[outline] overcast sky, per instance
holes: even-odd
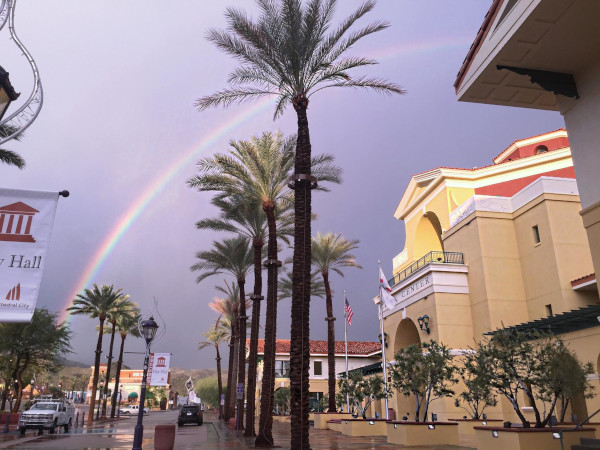
[[[195,221],[218,214],[209,204],[211,195],[190,190],[185,183],[195,172],[195,162],[202,156],[228,151],[228,142],[268,131],[296,132],[296,114],[289,108],[281,119],[273,122],[273,103],[251,103],[197,113],[193,100],[223,87],[236,62],[219,51],[204,39],[209,26],[225,27],[223,11],[228,4],[255,12],[252,0],[196,1],[131,0],[126,2],[91,0],[20,0],[16,9],[16,31],[39,65],[44,91],[44,107],[21,143],[11,142],[3,146],[21,153],[28,165],[23,171],[0,164],[0,187],[48,190],[68,189],[72,196],[60,199],[38,303],[62,314],[76,293],[93,282],[121,288],[146,311],[152,310],[155,296],[166,325],[166,335],[152,347],[155,351],[172,352],[173,366],[196,368],[214,367],[213,349],[197,351],[197,344],[217,317],[207,306],[215,294],[214,286],[226,277],[221,276],[198,283],[190,270],[196,250],[209,249],[213,240],[222,236],[194,229]],[[377,312],[372,300],[378,289],[377,259],[388,277],[392,275],[392,258],[404,248],[404,228],[392,215],[412,175],[439,166],[471,168],[486,165],[515,140],[564,127],[559,113],[457,102],[453,87],[454,79],[492,0],[428,1],[381,0],[368,18],[390,20],[391,28],[361,41],[350,54],[377,58],[381,64],[359,74],[381,76],[406,88],[406,96],[385,97],[369,91],[327,90],[313,96],[308,113],[313,153],[332,152],[344,172],[344,183],[328,192],[313,195],[313,232],[341,232],[346,238],[361,240],[356,259],[365,269],[348,269],[346,278],[333,277],[336,338],[343,339],[343,289],[355,313],[349,332],[349,340],[377,340],[378,331]],[[4,28],[0,33],[0,65],[10,72],[13,85],[26,99],[32,87],[32,73]],[[70,321],[75,335],[72,359],[92,364],[96,322],[82,316]],[[326,339],[325,302],[317,300],[311,304],[311,339]],[[290,338],[290,300],[279,302],[278,338]],[[357,0],[341,0],[336,18],[345,17],[361,3]],[[126,351],[143,351],[142,341],[131,341]],[[129,365],[142,366],[139,354],[126,358]]]

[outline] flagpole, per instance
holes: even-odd
[[[344,289],[344,315],[345,321],[344,319],[345,329],[345,360],[346,378],[347,383],[348,381],[348,354],[347,331],[347,324],[348,326],[347,313],[346,305],[347,303],[346,292]],[[348,414],[350,411],[349,399],[349,395],[348,391],[346,396],[347,404],[347,410]]]
[[[387,374],[386,360],[385,349],[385,338],[383,322],[383,311],[382,304],[383,300],[382,291],[382,284],[380,281],[379,315],[381,337],[382,359],[382,363],[384,383],[385,403],[385,414],[386,420],[389,420],[388,397]],[[380,262],[378,259],[378,266],[380,270]],[[379,278],[379,272],[378,275]]]

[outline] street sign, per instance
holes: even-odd
[[[237,388],[237,399],[239,400],[243,399],[244,395],[244,384],[242,383],[238,383]]]
[[[220,405],[223,406],[225,405],[225,394],[221,394],[220,399]]]

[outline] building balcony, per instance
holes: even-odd
[[[464,264],[464,257],[462,253],[458,252],[431,251],[394,276],[393,278],[388,281],[389,285],[392,287],[419,271],[424,267],[433,263],[438,264]]]
[[[457,252],[431,251],[395,275],[389,282],[394,302],[390,305],[384,305],[384,317],[404,309],[414,303],[424,299],[431,295],[444,294],[469,294],[469,289],[467,277],[468,271],[468,266],[464,264],[464,254]],[[374,299],[379,304],[379,296]]]

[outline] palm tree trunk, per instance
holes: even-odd
[[[328,393],[328,412],[336,412],[336,405],[335,392],[336,382],[335,359],[335,332],[334,325],[335,317],[333,317],[332,296],[329,281],[329,276],[327,272],[323,272],[322,274],[324,282],[326,297],[326,308],[327,316],[325,320],[327,321],[328,333]]]
[[[112,324],[111,336],[109,350],[108,362],[106,376],[106,381],[104,387],[104,393],[103,391],[104,396],[103,400],[101,418],[106,419],[107,400],[107,396],[110,382],[111,368],[113,356],[113,349],[115,333],[116,329],[114,320],[110,323]],[[115,384],[114,391],[118,390],[117,389]]]
[[[93,421],[93,416],[95,404],[99,374],[100,361],[102,346],[103,328],[104,322],[104,318],[100,317],[100,323],[97,344],[95,352],[95,360],[93,377],[92,384],[92,389],[89,408],[87,421],[88,425],[92,425]]]
[[[293,105],[296,111],[298,128],[295,161],[295,219],[293,263],[293,283],[291,311],[292,323],[291,329],[290,370],[291,416],[291,449],[309,449],[309,364],[310,360],[309,347],[309,324],[311,252],[311,186],[309,180],[298,180],[299,176],[310,176],[311,168],[311,148],[307,115],[308,100],[303,93],[293,99]]]
[[[111,402],[111,418],[115,417],[116,406],[121,406],[117,404],[124,399],[117,400],[118,395],[119,391],[118,388],[120,381],[120,374],[122,366],[123,361],[124,345],[127,334],[121,333],[121,340],[119,356],[117,363],[115,378],[115,384]]]
[[[252,321],[250,341],[250,346],[248,362],[247,398],[246,421],[246,428],[244,436],[249,437],[255,436],[255,395],[256,387],[257,365],[258,336],[260,316],[260,300],[262,300],[262,282],[261,261],[263,242],[262,240],[258,240],[253,243],[254,255],[254,289],[252,298],[253,302],[252,311]]]
[[[246,360],[246,323],[247,319],[246,312],[245,283],[245,279],[239,279],[238,282],[240,298],[239,305],[239,321],[238,344],[238,379],[237,377],[238,386],[241,385],[245,388],[245,380],[246,372],[245,368]],[[243,430],[244,414],[244,397],[242,392],[242,398],[238,399],[237,403],[239,422],[237,425],[237,430]]]
[[[217,358],[216,356],[217,372],[218,389],[219,397],[219,418],[222,419],[223,417],[223,405],[221,405],[221,398],[223,391],[221,372],[221,358],[218,343],[215,343]]]
[[[238,324],[235,327],[235,331],[233,341],[233,345],[234,345],[232,349],[233,353],[232,371],[231,386],[231,392],[229,398],[229,404],[230,418],[235,418],[236,414],[236,392],[237,370],[238,352],[238,348],[239,324],[236,312],[235,314],[234,323]]]
[[[267,296],[263,369],[262,390],[261,394],[259,428],[258,434],[254,444],[258,447],[272,447],[274,443],[272,433],[273,418],[272,414],[274,401],[276,334],[277,306],[277,276],[278,268],[281,264],[277,259],[277,247],[276,224],[273,203],[262,205],[267,216],[268,230],[268,258],[265,264],[267,268]]]
[[[226,393],[225,412],[225,416],[224,418],[227,422],[230,418],[232,412],[230,408],[230,399],[232,392],[232,384],[234,369],[234,351],[235,329],[235,321],[232,321],[231,326],[231,333],[229,345],[229,351],[228,372]]]

